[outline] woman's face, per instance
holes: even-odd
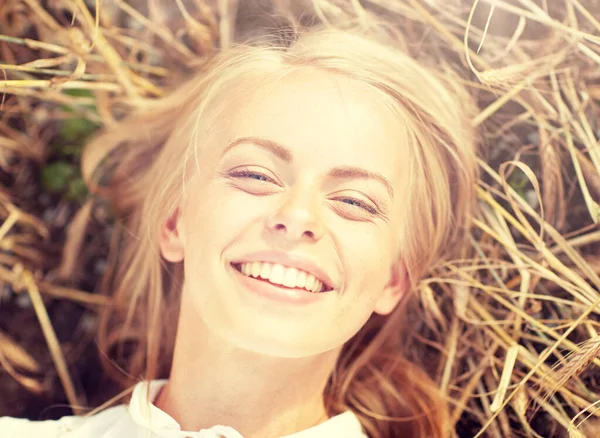
[[[408,173],[402,155],[406,153],[406,127],[379,93],[342,76],[305,68],[257,89],[235,101],[218,121],[220,130],[211,137],[210,144],[198,152],[198,167],[186,185],[186,198],[175,221],[177,230],[165,224],[159,241],[164,256],[171,261],[184,260],[183,317],[200,318],[206,327],[236,346],[272,356],[305,357],[340,347],[361,328],[373,312],[389,314],[405,292],[405,275],[397,242],[400,230],[400,214],[407,214],[402,204],[404,181]],[[271,282],[294,286],[298,296],[310,298],[309,302],[291,303],[265,296],[264,292],[278,294],[284,286],[274,286]],[[301,292],[298,285],[310,281],[308,273],[325,281],[332,290],[319,293]],[[252,278],[252,264],[245,268],[243,262],[255,261],[254,273],[260,279]]]

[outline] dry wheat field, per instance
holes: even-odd
[[[145,106],[183,78],[211,54],[265,29],[277,27],[277,16],[292,17],[301,24],[324,23],[330,27],[351,20],[364,27],[379,22],[417,59],[458,73],[479,104],[472,123],[480,132],[480,179],[477,189],[479,206],[463,258],[437,265],[415,295],[415,331],[407,337],[407,352],[426,365],[448,399],[456,437],[598,437],[600,431],[600,0],[0,0],[0,415],[45,419],[85,412],[116,394],[102,374],[94,337],[98,309],[111,305],[110,298],[97,293],[109,260],[108,251],[115,241],[114,218],[102,199],[88,194],[79,166],[82,147],[98,127],[112,125],[130,110]]]

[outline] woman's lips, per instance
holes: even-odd
[[[231,263],[235,268],[246,276],[269,282],[272,284],[289,288],[295,288],[304,289],[310,292],[316,293],[328,291],[333,289],[311,273],[279,264],[274,264],[267,262],[256,262],[249,262]]]
[[[264,298],[279,302],[290,304],[308,304],[317,302],[323,299],[330,294],[327,292],[322,292],[316,293],[307,291],[306,289],[294,288],[289,288],[282,285],[275,285],[266,280],[249,277],[244,274],[233,265],[233,272],[235,276],[245,288]]]
[[[268,263],[274,265],[280,265],[286,268],[292,268],[303,271],[312,275],[326,286],[325,290],[332,289],[337,289],[337,284],[330,276],[327,270],[314,258],[307,254],[294,253],[282,251],[270,250],[263,250],[247,253],[232,261],[234,263]]]

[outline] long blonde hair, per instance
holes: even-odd
[[[84,176],[93,190],[108,196],[120,220],[117,224],[111,264],[114,268],[106,278],[104,286],[113,296],[114,305],[101,315],[98,341],[107,371],[123,385],[130,385],[140,378],[151,379],[167,377],[171,366],[183,272],[181,264],[170,264],[160,257],[157,240],[158,226],[175,208],[183,195],[186,168],[197,148],[202,149],[202,131],[210,123],[219,123],[213,109],[242,84],[252,79],[265,80],[289,71],[306,67],[321,69],[354,79],[392,99],[409,128],[411,142],[406,159],[411,170],[410,183],[406,188],[407,212],[403,220],[400,245],[413,291],[436,262],[449,255],[461,236],[474,202],[474,188],[477,176],[474,137],[469,121],[471,103],[466,92],[448,72],[439,72],[424,66],[402,51],[353,32],[328,29],[313,29],[301,34],[289,33],[282,39],[242,44],[217,54],[170,94],[120,122],[119,126],[103,132],[87,146],[83,159]],[[374,314],[357,334],[345,344],[324,395],[329,416],[351,409],[358,417],[370,438],[396,437],[441,437],[447,435],[448,419],[446,403],[433,381],[418,364],[408,362],[402,350],[406,299],[387,317]]]

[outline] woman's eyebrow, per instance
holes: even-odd
[[[235,140],[226,147],[221,155],[224,155],[235,147],[241,144],[248,144],[260,147],[270,152],[288,164],[293,161],[293,153],[282,145],[274,141],[268,139],[257,137],[242,137]],[[385,186],[391,198],[394,199],[394,190],[389,180],[379,173],[370,171],[362,168],[349,166],[339,166],[334,168],[329,172],[329,176],[336,178],[376,180]]]
[[[329,172],[329,176],[336,178],[375,180],[379,182],[385,186],[389,194],[392,199],[394,198],[394,191],[392,186],[388,179],[382,175],[376,172],[369,171],[361,168],[348,166],[339,166],[334,168]]]
[[[221,155],[225,155],[228,151],[241,144],[249,144],[257,146],[267,150],[272,153],[285,162],[289,163],[293,161],[293,156],[292,152],[287,149],[283,146],[276,142],[264,138],[254,137],[242,137],[235,140],[226,147]]]

